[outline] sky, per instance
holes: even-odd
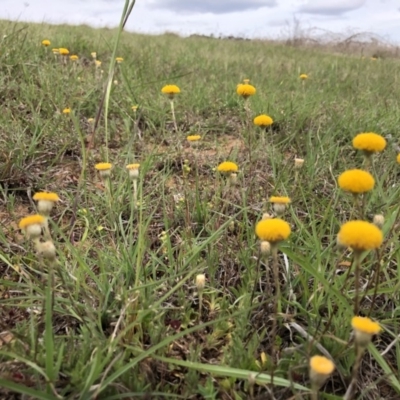
[[[341,34],[344,38],[353,34],[363,32],[373,33],[394,44],[400,44],[400,0],[395,0],[137,0],[126,27],[130,31],[153,34],[158,34],[166,31],[178,33],[185,36],[195,34],[275,39],[293,37],[298,26],[304,33],[314,35],[329,32]],[[125,0],[1,0],[0,19],[54,23],[86,24],[96,27],[114,27],[118,25]]]

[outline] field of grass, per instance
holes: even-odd
[[[400,395],[399,362],[400,273],[398,153],[400,117],[400,60],[343,55],[258,41],[222,40],[201,37],[181,38],[174,35],[151,36],[123,33],[115,52],[116,31],[83,27],[40,25],[0,21],[0,314],[0,397],[6,399],[315,399],[398,399]],[[34,194],[43,191],[56,192],[61,199],[50,213],[49,231],[57,251],[54,261],[37,252],[37,244],[22,234],[18,225],[21,218],[38,212]],[[355,253],[349,248],[337,247],[337,235],[343,223],[353,219],[372,221],[375,215],[384,215],[383,242],[377,250]],[[288,196],[292,200],[281,217],[290,224],[291,234],[271,256],[261,254],[255,227],[265,213],[277,216],[269,200],[271,196]],[[352,168],[367,168],[376,179],[374,190],[358,198],[338,188],[338,176]],[[365,350],[357,369],[357,351],[351,323],[356,309],[359,315],[378,321],[382,328]],[[363,153],[353,148],[352,140],[359,132],[377,132],[387,139],[386,149],[366,163]],[[335,368],[318,393],[310,391],[309,359],[318,354],[333,360]],[[177,84],[182,92],[174,97],[175,126],[168,97],[160,92],[165,84]],[[215,169],[223,160],[237,163],[239,170],[235,181]],[[236,88],[246,78],[258,91],[246,100],[237,95]],[[260,114],[268,114],[275,122],[265,130],[253,124],[253,118]],[[100,162],[112,163],[110,178],[102,178],[94,166]],[[64,47],[80,57],[77,61],[52,53],[52,48]],[[126,164],[140,163],[139,180],[130,180]],[[200,134],[199,142],[189,143],[186,136]],[[305,159],[302,168],[295,168],[295,158]],[[97,67],[90,53],[96,52],[101,65]],[[123,57],[123,62],[114,65],[114,56]],[[52,41],[48,48],[41,44],[43,38]],[[50,240],[46,230],[39,241]],[[109,92],[103,101],[109,75]],[[201,274],[207,278],[202,291]]]

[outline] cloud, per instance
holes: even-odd
[[[273,7],[277,6],[276,0],[153,0],[150,4],[157,8],[167,9],[179,13],[204,13],[221,14],[258,9],[264,7]]]
[[[338,15],[357,9],[363,6],[366,2],[366,0],[308,0],[308,2],[300,7],[299,11],[303,13],[331,15],[331,14]]]

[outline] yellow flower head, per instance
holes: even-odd
[[[96,67],[100,67],[102,63],[100,60],[95,60],[95,63]]]
[[[348,170],[343,173],[339,176],[338,181],[339,187],[343,190],[348,191],[354,194],[358,194],[367,192],[373,189],[375,184],[375,181],[372,175],[368,172],[363,170],[357,169]]]
[[[217,168],[217,171],[227,173],[237,172],[238,170],[238,166],[236,163],[228,161],[227,161],[220,163]]]
[[[171,98],[173,98],[173,96],[180,93],[180,88],[176,85],[165,85],[161,90],[162,93],[167,95]]]
[[[323,356],[319,356],[317,355],[312,357],[311,356],[309,364],[310,370],[317,374],[324,375],[328,375],[332,374],[335,368],[335,366],[333,362],[329,359]]]
[[[250,79],[243,79],[243,83],[245,84],[249,84],[250,83]]]
[[[201,136],[199,135],[188,135],[186,139],[190,142],[195,142],[200,140],[201,138]]]
[[[39,201],[43,200],[46,201],[52,202],[56,202],[60,200],[59,196],[55,193],[51,192],[37,192],[33,197],[34,200]]]
[[[375,133],[370,132],[368,133],[361,133],[355,136],[353,140],[353,147],[359,150],[362,150],[368,153],[380,152],[384,150],[387,144],[385,138],[380,135]]]
[[[305,80],[308,79],[308,75],[306,74],[302,74],[299,76],[301,80]]]
[[[139,169],[140,165],[139,163],[131,163],[133,164],[128,164],[126,167],[126,169],[130,170]]]
[[[283,204],[289,204],[291,201],[289,197],[285,197],[273,196],[268,200],[272,203]]]
[[[116,59],[115,59],[117,63],[122,63],[124,59],[121,57],[116,57]]]
[[[400,165],[400,153],[399,153],[396,158],[397,163],[399,163]]]
[[[54,55],[55,53],[55,55],[59,54],[59,49],[57,48],[53,48],[52,51]]]
[[[131,107],[132,111],[136,112],[139,106],[138,105],[134,105]]]
[[[256,117],[255,117],[253,121],[255,125],[262,127],[266,127],[271,125],[273,124],[273,120],[270,116],[263,114]]]
[[[341,226],[337,238],[339,245],[352,248],[353,250],[358,252],[380,248],[383,241],[383,235],[381,230],[373,224],[366,221],[355,220],[347,222]]]
[[[95,119],[93,118],[88,118],[87,121],[89,124],[93,124],[95,121]]]
[[[99,171],[106,171],[111,170],[112,166],[112,164],[111,163],[103,162],[102,163],[98,163],[95,165],[95,169]]]
[[[59,49],[59,54],[62,55],[66,56],[69,55],[69,50],[66,48],[59,48],[58,51]]]
[[[23,230],[33,225],[43,225],[45,221],[45,218],[42,216],[38,214],[30,216],[21,219],[19,223],[19,228]]]
[[[71,113],[71,109],[69,108],[64,108],[62,112],[64,114],[70,114]]]
[[[380,333],[382,329],[379,323],[372,321],[370,318],[366,317],[354,316],[351,322],[353,329],[370,335],[374,335]]]
[[[241,84],[237,85],[237,91],[236,89],[237,94],[243,97],[243,98],[247,98],[250,96],[254,95],[256,92],[256,91],[255,87],[249,84],[245,83],[246,84]]]
[[[255,231],[257,236],[260,240],[267,241],[273,244],[274,243],[287,239],[291,233],[291,229],[289,224],[285,221],[281,219],[277,218],[270,219],[264,219],[257,223]]]
[[[95,52],[91,52],[91,55],[93,59],[96,59],[97,55],[97,53]]]
[[[72,55],[69,57],[71,61],[76,61],[80,58],[76,55]]]
[[[46,40],[42,40],[42,42],[41,42],[43,46],[48,47],[51,43],[49,40],[45,39]]]

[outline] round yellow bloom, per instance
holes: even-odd
[[[129,164],[125,167],[129,170],[135,169],[139,169],[140,165],[139,163],[131,163],[133,164]]]
[[[329,359],[323,356],[319,356],[317,355],[310,358],[309,367],[310,365],[310,370],[318,374],[325,375],[330,375],[334,371],[335,367],[334,363]]]
[[[69,57],[71,61],[76,61],[80,58],[76,55],[72,55]]]
[[[91,55],[93,59],[96,59],[97,55],[97,53],[95,52],[91,52]]]
[[[355,251],[360,252],[362,251],[376,249],[380,247],[383,241],[383,235],[381,230],[373,224],[366,221],[355,220],[347,222],[341,226],[337,237],[339,245],[352,248]]]
[[[308,79],[308,75],[306,74],[302,74],[299,76],[301,80],[305,80]]]
[[[53,48],[52,50],[53,54],[59,54],[59,49],[57,48]]]
[[[87,121],[89,124],[93,124],[95,121],[95,119],[93,118],[88,118]]]
[[[37,192],[33,197],[34,200],[39,201],[43,200],[45,201],[56,202],[60,200],[59,196],[55,193],[51,192]]]
[[[361,133],[355,136],[353,140],[353,147],[359,150],[362,150],[368,153],[380,152],[384,150],[386,146],[386,139],[380,135],[375,133],[370,132],[368,133]]]
[[[43,46],[48,47],[51,43],[49,40],[45,39],[46,40],[42,40],[42,42],[41,42]]]
[[[254,86],[244,83],[246,84],[241,84],[237,85],[237,91],[236,89],[237,94],[243,97],[243,98],[247,98],[250,96],[254,95],[256,92],[256,90]]]
[[[95,63],[96,67],[100,67],[102,63],[100,60],[95,60]]]
[[[98,163],[95,165],[95,169],[99,171],[106,171],[111,169],[112,168],[112,164],[111,163],[103,162],[102,163]]]
[[[217,171],[222,172],[228,173],[237,172],[238,170],[238,166],[236,163],[228,161],[226,161],[221,163],[220,163],[217,168]]]
[[[285,221],[281,219],[277,218],[273,218],[271,219],[264,219],[257,223],[255,231],[257,236],[261,240],[270,242],[271,244],[287,239],[291,233],[291,229],[289,224]]]
[[[255,117],[253,121],[255,125],[262,127],[266,127],[271,125],[273,124],[273,120],[270,116],[263,114],[256,117]]]
[[[117,63],[122,63],[124,59],[121,57],[116,57],[116,59],[115,59]]]
[[[200,135],[188,135],[186,139],[190,142],[193,142],[198,141],[202,138],[201,137]]]
[[[364,193],[374,189],[375,181],[372,175],[368,172],[363,170],[357,169],[352,170],[348,170],[343,173],[339,176],[338,181],[339,187],[343,190],[356,194]]]
[[[372,335],[378,334],[382,330],[380,325],[376,322],[372,321],[370,318],[366,317],[354,316],[356,317],[353,317],[351,322],[353,329],[367,334]]]
[[[165,85],[161,90],[162,93],[167,95],[171,98],[173,98],[173,96],[180,93],[180,88],[176,85]]]
[[[269,201],[272,203],[285,204],[289,204],[291,201],[289,197],[285,197],[273,196],[271,197],[270,197]]]
[[[58,51],[59,49],[59,54],[62,55],[67,56],[65,55],[69,55],[69,50],[66,48],[59,48]]]
[[[64,114],[70,114],[71,113],[71,109],[69,108],[64,108],[62,112]]]
[[[397,163],[399,163],[400,165],[400,153],[399,153],[396,158]]]
[[[45,218],[42,216],[38,214],[30,216],[21,219],[19,223],[19,228],[21,229],[25,229],[32,225],[43,225],[45,221]]]
[[[138,105],[134,105],[131,107],[132,111],[136,112],[139,106]]]

